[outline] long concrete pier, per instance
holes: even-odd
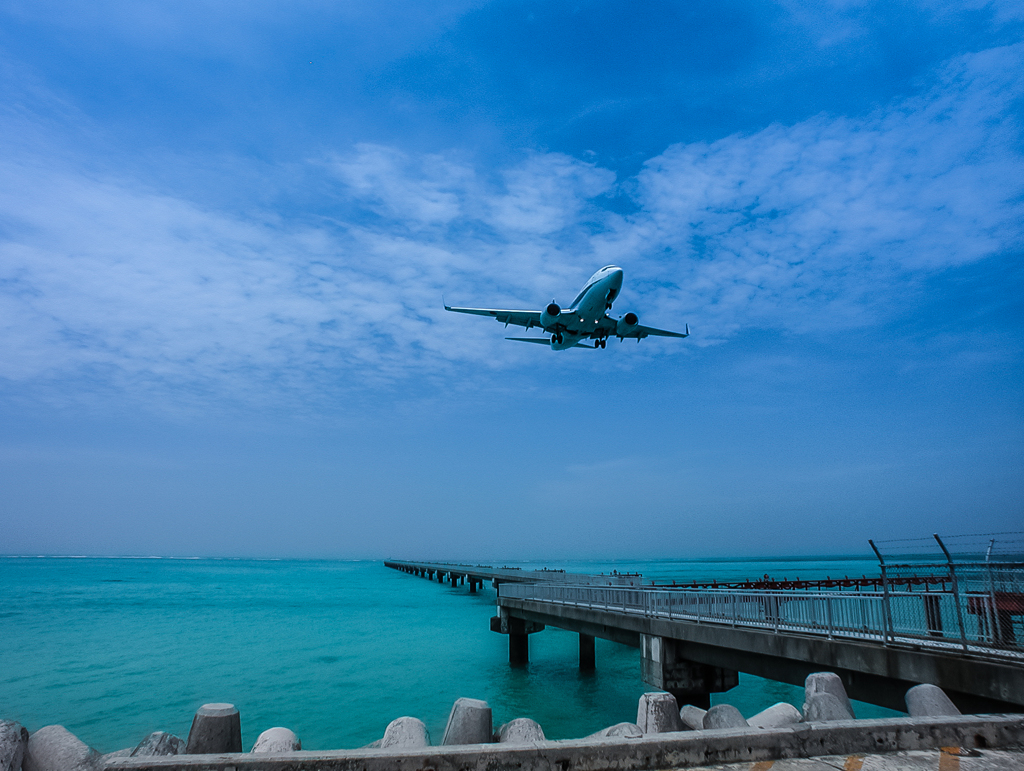
[[[384,563],[420,575],[464,576],[471,582],[490,578],[497,588],[498,615],[491,619],[491,630],[508,635],[510,665],[523,665],[529,661],[529,636],[551,626],[579,633],[581,669],[596,666],[594,638],[606,639],[641,649],[642,681],[675,695],[680,704],[709,705],[711,693],[725,691],[737,685],[740,671],[783,682],[802,684],[809,673],[826,670],[838,673],[852,698],[901,710],[906,689],[921,682],[942,687],[963,712],[1012,712],[1024,709],[1024,651],[999,647],[998,641],[936,636],[934,609],[943,597],[936,593],[901,594],[895,606],[917,624],[892,622],[893,596],[878,591],[850,594],[792,591],[692,589],[678,590],[642,586],[639,577],[629,577],[631,584],[615,585],[608,576],[585,582],[570,574],[546,572],[541,576],[526,576],[537,571],[510,571],[426,563]],[[506,579],[505,572],[519,577]]]
[[[560,570],[524,570],[512,567],[495,568],[491,566],[443,563],[396,561],[385,561],[384,566],[412,575],[443,583],[447,581],[453,587],[466,583],[472,593],[485,581],[490,581],[495,588],[502,583],[547,583],[569,585],[591,585],[629,587],[640,587],[644,583],[641,574],[618,573],[596,575],[571,573]]]

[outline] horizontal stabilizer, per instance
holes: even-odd
[[[529,338],[513,337],[509,337],[505,340],[521,341],[524,342],[537,343],[541,344],[550,345],[550,341],[549,338],[537,338],[533,337]]]

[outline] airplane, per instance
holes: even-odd
[[[543,311],[490,309],[444,306],[446,311],[491,317],[505,323],[524,327],[528,330],[537,326],[551,337],[508,337],[509,340],[550,345],[552,350],[564,350],[575,347],[592,348],[605,348],[609,337],[641,339],[650,335],[681,338],[689,337],[688,323],[684,334],[640,325],[636,313],[629,312],[617,320],[607,314],[621,289],[624,270],[612,264],[597,270],[567,309],[563,309],[553,301]],[[594,340],[592,345],[585,344],[583,340]]]

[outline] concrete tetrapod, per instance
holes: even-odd
[[[226,703],[211,703],[202,706],[195,714],[186,745],[186,754],[228,753],[242,751],[240,723],[240,715],[234,705]]]
[[[492,717],[491,710],[486,701],[462,697],[456,700],[451,711],[442,740],[442,745],[460,745],[467,744],[488,743],[492,742]]]
[[[721,729],[744,728],[748,727],[748,723],[736,707],[728,704],[719,704],[711,707],[704,716],[703,721],[703,728],[708,729]]]
[[[779,702],[758,713],[747,720],[748,725],[761,729],[774,728],[799,723],[803,717],[801,713],[794,705],[784,702]]]
[[[0,724],[0,771],[22,771],[22,764],[29,737],[28,730],[15,721],[2,720]]]
[[[637,718],[636,723],[645,734],[650,734],[677,731],[683,730],[680,718],[678,705],[675,698],[672,694],[663,692],[650,692],[642,695],[639,700]]]
[[[62,726],[52,725],[41,728],[30,736],[22,765],[23,771],[98,771],[102,767],[99,753],[91,748]]]
[[[280,727],[274,727],[264,731],[260,734],[250,752],[255,753],[287,753],[301,750],[301,743],[296,734],[288,728]]]
[[[855,719],[849,713],[844,704],[834,695],[830,693],[819,692],[810,695],[804,705],[803,722],[807,723],[846,720]]]
[[[386,728],[379,745],[382,748],[398,747],[405,748],[418,748],[430,746],[429,734],[425,725],[421,720],[413,717],[404,716],[391,721]]]
[[[847,714],[849,719],[854,719],[854,712],[842,681],[834,672],[820,672],[809,674],[805,680],[805,702],[803,712],[807,714],[807,703],[812,695],[818,693],[828,693],[832,695],[840,702]]]
[[[115,759],[122,758],[131,757],[133,750],[134,749],[129,747],[109,753],[101,754],[100,763],[102,767],[106,767],[108,761],[117,760]]]
[[[905,696],[908,713],[911,717],[924,717],[957,716],[962,714],[940,687],[930,684],[920,684],[909,689]]]
[[[680,718],[684,728],[688,728],[692,730],[699,730],[703,729],[703,718],[707,711],[696,706],[688,704],[681,708],[680,713]]]
[[[497,732],[497,739],[498,743],[520,744],[541,741],[545,741],[545,736],[541,726],[534,720],[527,718],[517,718],[501,726]]]
[[[185,750],[185,742],[177,736],[161,731],[157,731],[150,734],[142,740],[136,748],[129,753],[133,757],[144,756],[163,756],[183,754]]]
[[[638,738],[643,736],[643,732],[638,725],[632,723],[625,722],[614,725],[585,737],[587,739],[611,738],[615,737],[627,737]]]

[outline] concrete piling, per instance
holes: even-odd
[[[52,725],[41,728],[30,735],[22,763],[22,771],[98,771],[102,768],[101,755],[83,742],[61,725]]]
[[[686,659],[685,647],[678,641],[671,638],[655,635],[641,634],[641,679],[649,685],[670,692],[677,700],[705,708],[710,707],[710,693],[729,690],[738,684],[738,672],[695,662]]]
[[[240,721],[240,714],[233,704],[223,703],[211,703],[202,706],[195,714],[186,745],[186,754],[200,754],[242,752]]]
[[[586,671],[594,670],[596,666],[595,637],[579,632],[579,670]]]
[[[260,734],[250,752],[259,754],[278,753],[287,753],[301,750],[301,742],[295,733],[288,728],[280,727],[274,727],[264,731]]]
[[[485,701],[468,698],[459,698],[453,705],[446,727],[442,741],[442,745],[454,745],[488,743],[492,741],[492,716],[490,707]]]
[[[645,734],[659,733],[682,730],[678,705],[674,696],[669,693],[652,692],[643,694],[639,699],[636,723]]]
[[[14,721],[0,720],[0,771],[21,771],[23,761],[29,738],[29,733],[23,726]]]
[[[962,714],[941,688],[931,684],[921,684],[908,689],[905,698],[908,714],[913,717],[926,717],[957,716]]]
[[[429,734],[424,723],[417,718],[405,716],[391,721],[386,728],[379,746],[383,749],[390,748],[406,748],[410,749],[430,746]]]

